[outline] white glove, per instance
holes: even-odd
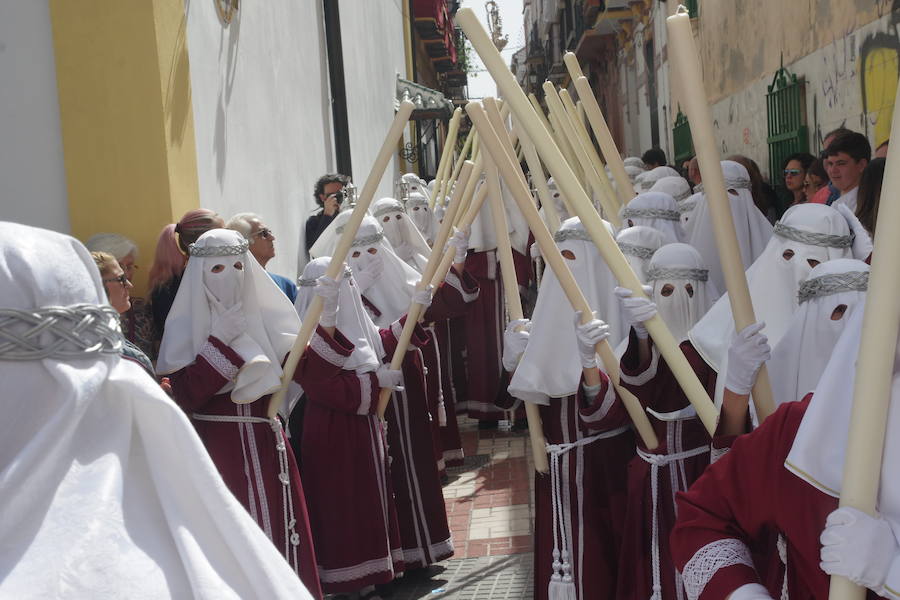
[[[850,507],[843,507],[834,511],[827,517],[826,526],[821,535],[820,567],[826,574],[844,576],[856,584],[878,592],[883,585],[893,562],[899,558],[900,550],[891,528],[887,521],[879,517],[872,517],[861,511]]]
[[[597,318],[595,313],[593,314],[594,318],[586,324],[581,324],[582,311],[576,311],[574,318],[575,329],[578,348],[583,368],[592,368],[597,366],[595,348],[596,344],[608,338],[610,334],[608,325],[603,321]]]
[[[850,208],[844,204],[836,204],[832,205],[846,219],[854,237],[852,248],[853,257],[860,260],[865,260],[871,253],[873,249],[873,243],[870,235]]]
[[[383,258],[380,253],[375,255],[365,264],[364,268],[359,269],[354,275],[354,279],[361,294],[365,292],[382,274],[384,266]]]
[[[747,327],[737,334],[732,341],[728,351],[728,363],[725,387],[735,393],[741,395],[749,394],[755,381],[757,373],[762,364],[771,357],[771,349],[767,342],[767,337],[761,331],[766,323],[756,323]]]
[[[504,332],[502,362],[505,370],[511,373],[516,369],[519,359],[526,349],[530,335],[531,323],[530,319],[518,319],[509,322]]]
[[[211,335],[226,344],[230,343],[247,330],[247,321],[240,303],[233,306],[221,314],[212,321],[210,331]]]
[[[469,230],[463,230],[455,229],[454,233],[448,241],[448,246],[455,248],[455,253],[453,261],[455,263],[460,263],[465,261],[469,244]]]
[[[412,301],[423,306],[422,311],[423,312],[430,306],[432,302],[434,286],[430,284],[426,288],[413,292]]]
[[[730,600],[773,600],[765,587],[758,583],[749,583],[743,585],[735,590],[728,596]]]
[[[317,279],[317,283],[314,290],[314,294],[323,298],[323,308],[319,322],[322,327],[335,327],[337,318],[338,306],[338,299],[340,286],[339,282],[326,276],[322,276]]]
[[[403,391],[403,377],[402,370],[392,370],[388,364],[381,364],[376,371],[376,375],[380,388],[386,388],[398,391]]]
[[[634,295],[632,289],[621,287],[616,287],[614,292],[621,302],[625,319],[630,323],[639,339],[648,339],[648,333],[646,329],[643,325],[643,322],[650,319],[658,313],[656,304],[647,298],[640,297]],[[649,286],[643,286],[643,290],[648,297],[652,297],[652,288]]]

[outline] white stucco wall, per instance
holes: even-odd
[[[354,182],[361,190],[394,117],[394,101],[396,94],[396,76],[406,77],[403,35],[403,19],[399,3],[346,1],[340,3],[341,30],[349,128],[351,144],[351,158]],[[399,159],[395,156],[380,183],[375,199],[393,194],[393,183],[399,174]]]
[[[268,266],[269,270],[294,279],[300,230],[314,205],[312,190],[318,176],[333,169],[331,110],[328,98],[328,77],[325,59],[321,0],[268,0],[264,3],[242,3],[237,17],[228,27],[221,24],[212,2],[188,2],[188,40],[201,205],[218,211],[225,219],[238,212],[250,211],[260,214],[276,236],[276,256]]]
[[[54,54],[48,1],[0,0],[0,116],[0,220],[8,220],[65,232],[70,232]]]

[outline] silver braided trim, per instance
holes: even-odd
[[[630,255],[642,259],[647,260],[651,259],[655,252],[653,248],[639,246],[627,243],[617,242],[620,249],[624,254]]]
[[[0,360],[25,360],[85,358],[101,354],[116,354],[121,352],[124,345],[117,312],[111,307],[92,304],[79,304],[65,307],[46,307],[34,310],[0,309]]]
[[[785,225],[781,221],[777,221],[774,227],[773,233],[778,236],[802,243],[824,247],[841,248],[847,248],[851,247],[853,240],[853,235],[842,236],[802,230]]]
[[[368,236],[362,237],[354,239],[351,245],[355,247],[360,246],[368,246],[379,243],[383,239],[384,235],[382,231]]]
[[[689,188],[676,195],[672,193],[672,195],[676,202],[681,203],[692,195],[690,188]]]
[[[692,211],[696,205],[696,200],[692,201],[685,201],[679,203],[678,208],[679,213],[683,214]]]
[[[569,240],[575,240],[593,242],[587,231],[583,229],[559,229],[554,235],[554,242],[559,243]]]
[[[318,278],[306,278],[300,277],[297,281],[297,286],[308,287],[316,287]],[[342,277],[344,279],[352,275],[352,271],[346,264]]]
[[[840,292],[851,291],[866,292],[868,287],[869,273],[858,271],[825,275],[807,280],[801,283],[798,293],[798,297],[800,305],[811,299],[823,297]]]
[[[633,218],[660,219],[676,221],[680,221],[680,212],[677,210],[673,210],[654,208],[640,208],[626,207],[622,213],[622,219]]]
[[[683,268],[679,267],[663,268],[650,266],[646,272],[648,281],[665,280],[671,279],[678,280],[691,280],[704,282],[708,280],[708,270],[699,268]]]
[[[732,179],[728,178],[725,178],[725,185],[726,189],[744,189],[751,190],[751,182],[749,179],[741,178],[736,178]]]
[[[239,244],[235,245],[215,246],[209,246],[199,247],[195,244],[189,245],[189,252],[190,256],[205,257],[222,256],[239,255],[245,253],[248,249],[250,243],[246,240],[242,240]]]
[[[394,202],[386,203],[380,208],[376,210],[373,214],[374,217],[380,217],[393,212],[405,213],[406,212],[403,206],[400,202]]]

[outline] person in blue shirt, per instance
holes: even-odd
[[[249,251],[264,269],[269,261],[275,256],[275,249],[274,244],[275,236],[271,229],[267,227],[259,216],[253,213],[237,213],[226,224],[226,228],[240,232],[249,243]],[[297,286],[291,279],[267,271],[268,275],[294,304],[297,294]]]

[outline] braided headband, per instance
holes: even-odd
[[[383,206],[375,211],[373,214],[374,217],[380,217],[390,213],[397,212],[404,213],[406,212],[403,206],[400,202],[385,202]]]
[[[206,246],[200,247],[195,244],[189,245],[189,252],[190,256],[207,257],[237,255],[243,254],[248,250],[249,244],[248,240],[243,240],[235,245],[213,246]]]
[[[691,200],[686,200],[679,203],[678,208],[679,213],[683,215],[684,214],[689,212],[693,210],[696,205],[697,200],[689,201]]]
[[[559,229],[554,235],[554,242],[559,243],[569,240],[575,240],[591,242],[593,241],[587,231],[579,228],[580,229]]]
[[[798,299],[800,304],[812,299],[819,298],[845,291],[858,291],[863,292],[867,291],[869,276],[869,272],[855,271],[843,273],[825,275],[807,280],[801,283],[798,293]]]
[[[738,177],[740,178],[729,178],[725,177],[725,185],[726,189],[744,189],[751,190],[751,182],[749,179]]]
[[[297,281],[297,285],[304,287],[316,287],[318,278],[304,278],[300,277]],[[346,278],[352,275],[352,270],[345,265],[345,268],[342,275],[342,279]]]
[[[847,248],[851,246],[853,241],[853,235],[842,236],[808,231],[795,228],[786,225],[779,221],[774,226],[773,233],[778,236],[802,243],[824,247],[841,248]]]
[[[645,260],[651,259],[655,252],[655,250],[651,248],[621,242],[617,242],[620,249],[623,253],[629,255]]]
[[[680,221],[680,215],[679,211],[666,209],[654,208],[642,208],[626,207],[622,212],[622,219],[635,218],[660,219],[676,221]]]
[[[4,308],[0,309],[0,360],[21,361],[25,360],[86,358],[102,354],[117,354],[121,352],[124,344],[117,313],[112,307],[93,304],[77,304],[69,306],[46,307],[32,310],[23,310]]]
[[[670,267],[670,268],[650,266],[646,272],[648,281],[667,280],[691,280],[703,282],[708,281],[708,270],[699,268]]]

